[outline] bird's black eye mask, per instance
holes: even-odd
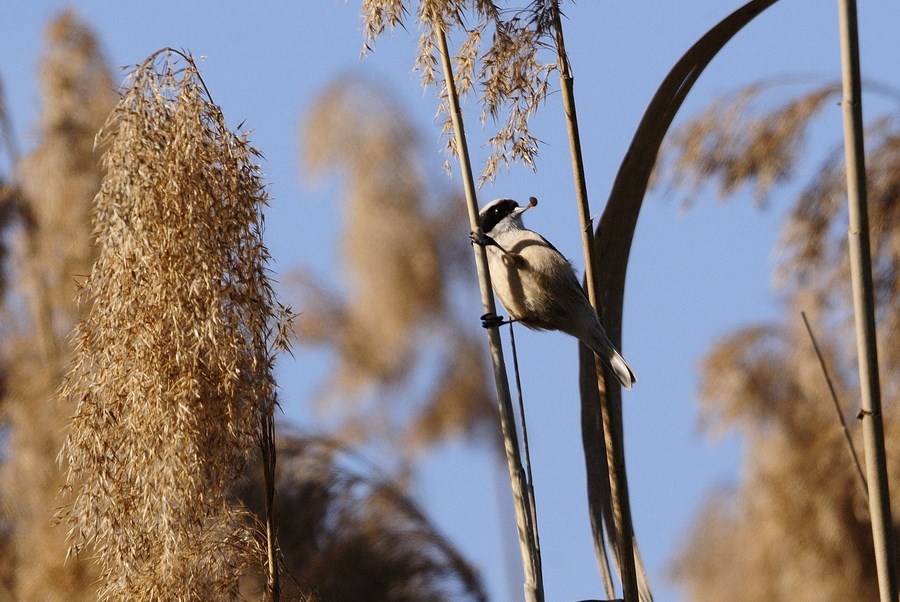
[[[508,199],[499,202],[486,211],[481,217],[481,230],[486,234],[490,232],[497,224],[512,213],[519,205],[515,200]]]

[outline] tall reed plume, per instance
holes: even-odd
[[[276,302],[265,271],[269,255],[262,241],[262,208],[268,200],[256,161],[258,154],[244,135],[232,133],[209,95],[192,59],[167,49],[155,54],[133,70],[98,140],[106,149],[102,162],[107,172],[95,203],[94,223],[98,256],[81,296],[91,307],[76,331],[76,360],[60,394],[64,401],[78,404],[61,457],[68,463],[69,503],[62,518],[71,526],[75,552],[91,542],[102,569],[102,599],[219,599],[236,594],[240,575],[262,571],[265,554],[246,512],[228,503],[226,491],[239,477],[259,437],[262,420],[273,412],[276,403],[272,369],[275,347],[283,341],[286,313]]]
[[[837,142],[795,200],[783,226],[778,281],[784,294],[786,315],[782,321],[745,327],[718,342],[705,358],[701,405],[705,424],[718,430],[738,430],[746,438],[748,450],[739,484],[713,492],[696,521],[674,567],[674,575],[694,600],[808,599],[813,600],[878,599],[870,519],[865,494],[847,450],[824,377],[800,317],[801,310],[809,315],[856,447],[862,450],[859,422],[855,420],[859,395],[846,239],[846,184],[841,148]],[[827,102],[836,100],[840,87],[826,83],[768,109],[758,108],[763,96],[776,88],[760,84],[711,107],[682,127],[669,151],[693,192],[708,181],[716,182],[725,196],[751,184],[757,200],[764,200],[778,183],[787,180],[800,158],[809,125]],[[900,132],[896,113],[883,115],[869,122],[867,180],[880,350],[884,367],[895,366],[900,359],[900,339],[890,336],[900,325],[900,158]],[[881,370],[889,479],[895,491],[900,477],[900,430],[897,426],[900,379],[896,370]]]
[[[77,283],[88,272],[95,253],[90,242],[92,200],[99,189],[102,172],[92,141],[115,102],[111,75],[92,32],[72,13],[64,11],[49,24],[44,35],[48,43],[39,72],[42,96],[38,146],[19,160],[9,184],[20,227],[15,231],[16,251],[11,276],[16,289],[9,294],[6,310],[15,325],[4,334],[3,355],[7,378],[3,398],[3,419],[9,426],[11,452],[2,469],[2,502],[11,523],[11,559],[15,570],[10,585],[16,599],[57,601],[94,597],[96,570],[89,558],[66,560],[66,529],[52,523],[65,473],[54,462],[65,436],[65,427],[74,407],[73,402],[58,403],[54,396],[71,358],[65,338],[78,320]]]
[[[336,353],[336,365],[325,387],[326,400],[340,402],[344,437],[356,441],[377,439],[379,434],[404,444],[398,452],[414,452],[456,434],[490,438],[497,411],[487,391],[487,376],[481,358],[475,319],[465,325],[455,312],[450,293],[460,287],[472,287],[472,272],[467,269],[464,218],[453,198],[429,181],[418,134],[401,107],[384,89],[365,79],[341,77],[327,87],[305,117],[301,139],[304,165],[313,178],[337,171],[343,176],[342,219],[337,241],[346,278],[344,294],[306,269],[294,277],[303,296],[304,311],[295,324],[301,343],[327,345]],[[424,359],[437,357],[440,368],[436,374],[428,374],[429,388],[421,387],[422,374],[429,370]]]
[[[459,554],[412,500],[359,454],[328,438],[288,436],[279,441],[278,490],[282,507],[292,509],[282,514],[280,536],[286,566],[292,577],[285,580],[285,594],[301,596],[305,590],[314,592],[318,600],[402,600],[407,602],[482,601],[487,597],[479,575]],[[262,513],[261,485],[262,473],[258,466],[251,466],[248,479],[240,484],[236,492],[255,512]]]

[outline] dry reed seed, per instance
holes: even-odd
[[[317,593],[319,600],[351,600],[366,592],[367,599],[421,602],[440,600],[484,600],[486,596],[479,575],[453,548],[411,499],[398,487],[382,476],[379,470],[354,451],[326,437],[286,437],[279,442],[278,491],[284,505],[296,510],[282,517],[281,534],[286,565],[296,582],[287,584],[287,593],[293,594],[297,586]],[[257,466],[237,493],[255,508],[261,508],[260,491],[261,470]]]
[[[437,73],[437,37],[439,27],[446,27],[448,36],[456,30],[464,35],[455,58],[455,84],[460,95],[477,92],[484,120],[488,117],[499,124],[499,130],[487,140],[492,151],[483,168],[480,183],[492,181],[500,167],[509,167],[517,161],[533,169],[541,141],[530,131],[530,121],[549,93],[549,79],[557,67],[557,56],[551,52],[545,61],[539,57],[545,49],[553,47],[552,16],[559,6],[554,2],[534,2],[524,9],[510,11],[489,0],[423,0],[419,4],[415,19],[422,30],[415,64],[425,86],[440,86],[438,115],[442,115],[442,135],[452,156],[456,154],[446,96],[446,86]],[[361,13],[365,31],[365,49],[370,50],[376,39],[386,31],[403,25],[411,7],[398,0],[364,0]],[[485,38],[489,35],[491,40],[485,49]]]
[[[772,89],[771,82],[751,86],[737,94],[720,99],[676,130],[665,144],[663,151],[666,180],[685,190],[685,203],[691,203],[707,181],[717,182],[717,192],[721,199],[730,196],[747,184],[754,185],[754,201],[763,203],[774,187],[790,178],[801,154],[810,122],[840,91],[840,85],[827,84],[783,104],[775,110],[760,112],[757,106],[764,94]]]
[[[92,200],[99,188],[102,173],[92,140],[114,104],[112,77],[92,33],[71,11],[63,11],[48,26],[45,32],[46,46],[40,65],[41,106],[37,147],[13,164],[10,185],[16,196],[4,209],[4,219],[15,213],[22,224],[11,275],[16,288],[7,299],[8,325],[3,350],[6,374],[2,407],[10,435],[9,450],[14,450],[4,462],[1,480],[3,508],[13,526],[4,556],[14,564],[14,594],[15,598],[56,601],[95,598],[97,571],[90,557],[67,558],[66,529],[51,521],[59,505],[59,490],[64,482],[64,472],[55,462],[74,403],[58,403],[54,394],[69,363],[66,337],[84,310],[76,305],[77,283],[89,269],[95,253],[90,241]]]
[[[92,542],[103,570],[103,599],[155,598],[180,599],[234,594],[240,574],[259,572],[265,555],[247,512],[228,503],[226,491],[238,478],[257,441],[262,417],[272,413],[276,402],[272,366],[288,311],[277,303],[267,278],[268,253],[262,242],[262,209],[268,200],[256,161],[259,155],[244,136],[229,131],[190,57],[165,49],[130,72],[117,105],[97,139],[104,145],[105,178],[95,201],[94,226],[98,256],[81,294],[91,309],[77,328],[77,357],[61,395],[77,406],[63,454],[69,465],[68,484],[72,491],[66,517],[77,543]]]

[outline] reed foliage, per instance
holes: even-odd
[[[37,149],[20,158],[9,115],[0,101],[0,131],[12,169],[0,175],[0,243],[15,242],[5,265],[8,327],[2,333],[3,356],[2,425],[4,430],[0,516],[0,598],[31,600],[152,599],[256,599],[273,594],[267,583],[263,470],[251,454],[266,435],[276,405],[271,365],[289,330],[288,311],[277,304],[269,286],[262,214],[267,198],[257,167],[258,155],[245,136],[230,132],[189,57],[169,50],[154,55],[129,75],[116,103],[113,85],[93,34],[68,11],[48,27],[49,48],[40,73],[45,95]],[[405,496],[365,462],[351,469],[343,459],[353,454],[321,440],[289,440],[278,468],[284,544],[272,551],[289,571],[281,575],[281,599],[353,599],[368,591],[377,599],[426,600],[486,598],[476,573]],[[479,423],[478,411],[492,412],[483,397],[483,371],[464,328],[430,333],[448,310],[444,279],[467,278],[438,234],[459,216],[425,213],[441,273],[427,275],[421,295],[438,303],[425,328],[415,320],[418,300],[400,310],[420,337],[441,341],[442,366],[430,399],[415,415],[408,435],[416,448]],[[417,166],[400,160],[395,173],[415,181]],[[378,152],[377,137],[343,141],[355,145]],[[74,370],[67,338],[76,321]],[[52,521],[64,485],[67,507]],[[420,183],[404,188],[414,197],[425,185]],[[68,558],[67,527],[75,541]]]
[[[290,597],[303,597],[304,593],[323,602],[333,600],[388,600],[404,602],[449,601],[485,601],[487,597],[477,571],[466,562],[419,508],[400,488],[357,452],[327,437],[290,435],[280,439],[278,448],[279,462],[277,486],[281,507],[289,510],[280,516],[280,541],[289,577],[285,580],[284,591]],[[263,512],[261,469],[253,464],[248,471],[248,478],[234,492],[259,514]]]
[[[46,49],[40,65],[41,108],[37,147],[19,158],[9,119],[5,120],[12,170],[7,181],[8,201],[4,204],[3,221],[13,220],[18,225],[3,238],[12,241],[12,262],[8,267],[12,290],[6,298],[5,315],[9,327],[4,330],[2,349],[5,377],[2,406],[3,420],[9,429],[9,455],[0,472],[3,508],[10,523],[8,557],[12,567],[8,584],[16,599],[58,601],[94,596],[96,568],[89,557],[66,560],[66,530],[52,523],[65,473],[54,461],[64,439],[68,418],[74,407],[71,403],[58,403],[54,396],[70,360],[66,338],[83,311],[75,304],[78,282],[88,272],[95,253],[90,241],[92,200],[99,189],[102,170],[92,142],[114,103],[113,84],[108,67],[91,30],[70,11],[63,11],[45,29]]]
[[[473,287],[472,271],[464,264],[466,227],[459,203],[430,177],[428,162],[422,160],[421,141],[413,124],[404,117],[404,109],[381,87],[366,79],[343,77],[332,82],[320,95],[306,116],[301,133],[302,163],[314,180],[333,173],[342,176],[341,222],[335,242],[341,258],[341,278],[324,278],[309,268],[297,270],[292,277],[304,308],[294,327],[300,344],[324,346],[334,352],[336,363],[321,389],[325,407],[339,414],[343,440],[356,442],[394,440],[401,455],[410,455],[455,435],[462,435],[496,444],[491,428],[496,422],[496,409],[487,390],[487,378],[474,321],[462,322],[450,292]],[[436,359],[440,369],[430,371],[425,364]],[[418,384],[427,373],[428,387]]]
[[[801,310],[809,314],[857,450],[861,448],[861,429],[856,419],[859,388],[846,241],[846,184],[841,146],[837,142],[799,193],[783,223],[777,281],[784,298],[784,320],[745,327],[719,341],[704,359],[701,405],[705,426],[715,432],[736,430],[743,434],[748,446],[740,483],[713,493],[701,511],[674,566],[674,575],[694,600],[814,599],[819,600],[878,599],[871,527],[865,497],[832,407],[826,382],[800,318]],[[750,188],[758,201],[775,194],[777,183],[788,180],[801,156],[809,127],[822,108],[837,98],[841,87],[823,83],[785,101],[765,102],[777,88],[759,84],[715,104],[682,127],[669,150],[674,165],[688,173],[689,190],[709,182],[725,193]],[[867,171],[877,328],[883,333],[895,332],[900,324],[900,207],[895,198],[900,186],[900,130],[895,112],[878,116],[868,124]],[[900,380],[894,367],[900,359],[898,338],[884,335],[879,340],[888,468],[894,501],[900,472],[900,433],[897,409]]]
[[[237,481],[260,435],[262,419],[273,412],[276,403],[272,364],[286,324],[286,311],[276,303],[267,275],[268,253],[262,241],[262,209],[267,200],[254,149],[245,135],[231,133],[190,58],[164,49],[133,69],[98,139],[106,173],[95,203],[94,225],[98,257],[83,287],[82,298],[91,307],[76,331],[76,358],[62,389],[62,400],[77,405],[61,456],[68,466],[69,503],[62,518],[71,528],[76,554],[84,544],[92,544],[102,570],[101,599],[219,599],[236,594],[240,575],[262,570],[264,553],[248,513],[229,503],[225,492]]]
[[[553,44],[551,25],[555,3],[544,0],[528,3],[525,8],[511,9],[490,0],[423,0],[414,8],[413,3],[400,0],[363,0],[361,12],[365,31],[365,49],[370,50],[377,38],[387,30],[404,25],[409,13],[415,12],[415,21],[422,31],[416,63],[424,85],[437,87],[442,97],[438,113],[443,115],[443,131],[449,150],[456,154],[456,142],[452,133],[449,102],[441,73],[438,37],[441,27],[448,37],[457,33],[461,35],[453,66],[456,88],[461,97],[475,93],[482,110],[482,122],[486,123],[489,118],[498,128],[487,140],[491,151],[482,170],[481,183],[492,180],[499,169],[518,163],[534,168],[541,141],[530,127],[531,118],[546,99],[550,89],[550,78],[557,67],[556,58],[551,54],[543,55],[543,51]]]

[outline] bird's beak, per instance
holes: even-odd
[[[524,212],[533,207],[537,205],[537,199],[534,197],[530,197],[529,203],[521,207],[516,208],[512,213],[512,217],[517,217],[521,216]]]

